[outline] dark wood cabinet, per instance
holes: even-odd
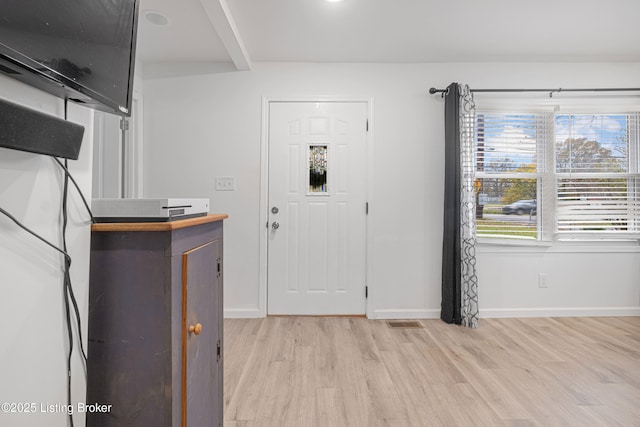
[[[89,304],[87,386],[87,402],[111,405],[108,413],[87,413],[87,426],[221,426],[223,417],[223,220],[227,215],[210,216],[166,223],[94,224],[92,229]]]

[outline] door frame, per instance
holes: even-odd
[[[365,253],[365,280],[368,291],[368,296],[365,300],[365,311],[367,318],[373,318],[373,300],[375,296],[374,283],[371,269],[372,249],[372,234],[374,215],[373,202],[374,130],[374,101],[373,97],[359,96],[273,96],[267,97],[263,95],[262,100],[261,160],[260,217],[259,227],[260,233],[259,300],[258,317],[267,317],[267,307],[268,234],[269,174],[269,160],[270,104],[285,102],[337,102],[342,103],[357,102],[366,104],[368,121],[368,131],[366,135],[366,151],[365,168],[366,192],[365,196],[369,206],[368,214],[365,219],[366,232]]]
[[[126,118],[99,111],[94,111],[94,146],[92,180],[93,198],[109,197],[124,198],[138,198],[143,196],[143,163],[144,147],[143,118],[144,110],[142,93],[134,90],[132,100],[130,117]],[[107,120],[113,121],[118,120],[122,123],[123,118],[129,121],[129,129],[125,131],[121,127],[118,131],[117,156],[116,160],[106,158],[106,140],[114,141],[113,130],[106,124]],[[113,188],[118,188],[117,197],[113,192]],[[109,175],[109,171],[115,169],[114,173]],[[105,191],[105,186],[109,186],[109,191]]]

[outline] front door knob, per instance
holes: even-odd
[[[273,222],[272,224],[272,228],[275,230],[279,228],[279,226],[280,226],[278,222]]]

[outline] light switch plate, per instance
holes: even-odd
[[[234,191],[235,189],[235,177],[225,176],[227,177],[216,177],[215,186],[216,191]]]

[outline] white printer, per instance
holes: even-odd
[[[209,199],[201,198],[161,198],[139,199],[124,199],[104,198],[102,199],[92,199],[92,207],[93,215],[98,222],[162,222],[208,215],[209,211]]]

